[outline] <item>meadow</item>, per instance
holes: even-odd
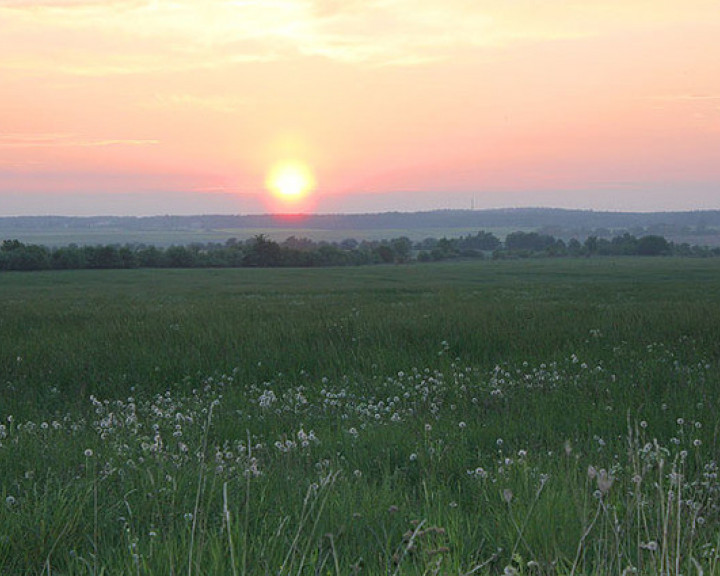
[[[67,271],[1,274],[0,284],[0,574],[94,575],[105,574],[328,574],[556,574],[561,575],[720,574],[720,425],[717,414],[720,385],[720,263],[713,259],[641,258],[582,258],[304,269],[152,270]]]

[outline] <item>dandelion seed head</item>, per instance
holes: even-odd
[[[602,494],[606,494],[612,486],[614,482],[614,477],[610,474],[604,469],[601,469],[598,474],[597,480],[597,484],[598,488]]]

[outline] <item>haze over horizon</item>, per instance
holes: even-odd
[[[615,211],[675,211],[720,208],[720,12],[716,1],[634,0],[545,1],[519,0],[206,0],[0,0],[0,215],[130,215],[294,212],[345,213],[538,206]],[[271,175],[289,162],[303,169]]]

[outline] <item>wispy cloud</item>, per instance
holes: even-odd
[[[657,0],[650,11],[643,1],[541,2],[529,0],[245,0],[0,0],[0,16],[6,30],[20,29],[28,42],[1,50],[0,65],[8,65],[12,53],[15,64],[40,60],[69,72],[88,76],[210,66],[222,63],[294,58],[300,55],[319,56],[343,62],[400,65],[415,65],[451,57],[459,47],[501,46],[517,42],[588,36],[636,26],[653,26],[718,17],[715,0],[694,0],[691,6],[672,0]],[[6,42],[13,42],[13,35],[5,32]],[[53,50],[41,50],[44,43]]]
[[[0,133],[0,148],[29,148],[62,147],[95,147],[118,146],[145,146],[158,144],[160,140],[148,139],[125,139],[121,138],[97,139],[81,138],[74,134],[64,133]]]
[[[241,109],[247,108],[250,101],[242,97],[232,96],[206,95],[198,95],[186,93],[180,93],[178,94],[156,94],[153,99],[146,103],[148,107],[166,109],[170,108],[203,110],[226,114],[234,113]]]
[[[677,102],[691,102],[720,101],[720,95],[706,94],[672,94],[670,95],[653,96],[648,99],[655,100]]]
[[[150,2],[143,0],[0,0],[0,9],[29,10],[36,11],[46,9],[62,10],[93,9],[100,9],[105,10],[109,9],[124,8],[130,9],[148,5]]]

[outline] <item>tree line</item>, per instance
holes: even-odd
[[[127,268],[189,268],[353,266],[379,264],[437,261],[462,258],[492,258],[497,259],[518,258],[600,256],[682,256],[705,257],[720,256],[720,247],[712,248],[673,243],[658,235],[636,237],[628,233],[609,239],[590,236],[582,242],[573,238],[566,242],[553,236],[534,232],[513,232],[502,242],[492,233],[481,231],[456,238],[427,238],[416,243],[404,236],[382,241],[358,241],[350,238],[339,242],[316,241],[292,236],[280,243],[261,234],[245,241],[232,238],[223,243],[199,243],[162,248],[151,245],[71,245],[52,248],[35,244],[26,244],[16,240],[4,240],[0,246],[0,270],[122,269]]]

